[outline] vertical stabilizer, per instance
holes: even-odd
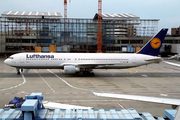
[[[136,53],[141,54],[146,54],[147,55],[158,56],[160,48],[161,48],[162,44],[164,41],[164,39],[167,33],[168,29],[161,29],[156,35],[149,40],[145,46],[143,46],[139,52]]]

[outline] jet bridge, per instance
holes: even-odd
[[[117,110],[113,109],[52,109],[44,108],[43,104],[42,103],[43,97],[42,93],[32,93],[31,95],[27,96],[25,96],[25,101],[22,105],[21,108],[13,109],[8,108],[0,109],[0,120],[174,120],[177,110],[165,110],[165,117],[153,117],[150,113],[144,112],[139,114],[136,110],[131,108],[131,109],[122,110],[120,109]]]

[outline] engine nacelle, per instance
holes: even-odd
[[[67,74],[74,74],[78,72],[80,72],[80,68],[75,66],[64,66],[64,73]]]

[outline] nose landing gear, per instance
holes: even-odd
[[[17,75],[20,75],[20,72],[18,68],[17,73]]]
[[[16,68],[17,72],[17,75],[20,75],[20,70],[22,74],[23,73],[23,69],[19,68]]]

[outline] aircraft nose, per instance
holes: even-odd
[[[7,60],[4,60],[4,63],[8,65],[10,64],[10,60],[9,59],[5,59]]]

